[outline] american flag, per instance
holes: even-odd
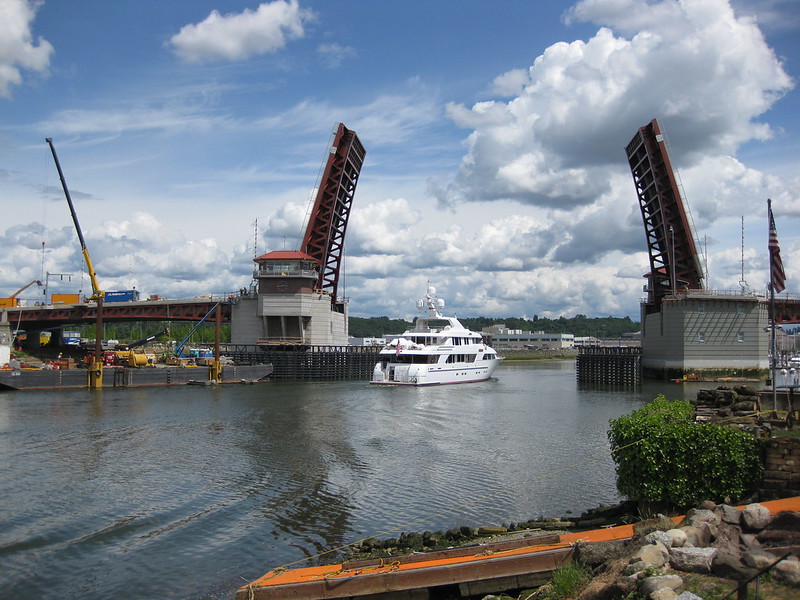
[[[771,274],[770,279],[773,291],[780,294],[785,288],[785,273],[780,253],[780,249],[773,214],[771,208],[768,208],[769,216],[769,246]]]

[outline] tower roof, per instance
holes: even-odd
[[[259,262],[273,260],[280,260],[311,261],[317,263],[317,259],[306,253],[299,251],[275,250],[277,251],[272,251],[258,257],[254,258],[254,262]]]

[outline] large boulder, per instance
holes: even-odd
[[[741,553],[741,530],[739,526],[723,522],[718,527],[715,538],[710,545],[719,549],[721,553],[725,553],[737,555]]]
[[[642,561],[654,567],[661,567],[668,563],[669,557],[669,551],[660,541],[653,544],[647,544],[641,547],[633,556],[630,562]]]
[[[679,528],[686,534],[686,545],[690,545],[696,547],[704,547],[708,545],[713,537],[711,529],[709,524],[704,522],[699,524],[699,526],[683,526]]]
[[[683,580],[680,576],[672,574],[647,577],[639,581],[638,588],[640,593],[643,597],[648,598],[654,592],[663,588],[668,588],[674,590],[683,585]]]
[[[764,548],[787,546],[795,546],[800,545],[800,513],[783,511],[774,517],[765,528],[756,535],[757,540]]]
[[[672,539],[671,547],[680,547],[684,545],[687,541],[687,537],[686,532],[680,529],[673,528],[664,532]]]
[[[742,560],[745,565],[752,568],[760,570],[764,570],[770,567],[779,558],[767,551],[759,549],[751,549],[744,552],[742,556]]]
[[[749,567],[742,562],[738,556],[727,554],[717,554],[712,565],[712,573],[716,576],[737,581],[747,581],[756,576],[758,572],[756,569]]]
[[[721,504],[714,511],[719,515],[722,522],[737,525],[741,523],[742,512],[739,508],[725,504]]]
[[[710,573],[712,569],[712,563],[718,552],[717,548],[671,548],[669,555],[670,566],[679,571],[699,573]]]
[[[594,568],[620,556],[624,552],[626,545],[626,540],[611,540],[613,541],[590,542],[577,542],[574,547],[575,555],[575,559],[582,564]]]
[[[765,528],[769,523],[772,517],[768,509],[762,505],[757,503],[746,505],[742,512],[742,522],[745,527],[752,530],[760,530]]]
[[[722,521],[721,517],[712,510],[695,508],[697,509],[691,509],[686,513],[685,517],[681,523],[681,525],[688,525],[696,527],[703,523],[707,523],[716,526]]]
[[[664,531],[659,530],[650,533],[645,536],[644,539],[645,544],[653,544],[659,542],[667,549],[671,547],[673,542],[672,537],[668,533]]]
[[[797,557],[792,556],[778,563],[772,570],[773,575],[777,579],[785,582],[794,586],[800,586],[800,562]]]

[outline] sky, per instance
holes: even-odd
[[[298,249],[333,132],[340,121],[356,132],[367,150],[347,228],[339,294],[348,297],[350,315],[413,318],[416,302],[432,284],[447,304],[445,312],[464,317],[638,316],[648,259],[644,226],[624,148],[640,128],[656,117],[665,132],[707,270],[709,289],[764,292],[769,276],[767,198],[772,198],[788,293],[800,293],[800,99],[800,4],[795,0],[486,0],[375,2],[360,0],[118,0],[0,0],[0,297],[36,279],[47,282],[48,293],[92,292],[79,242],[45,137],[52,137],[102,290],[137,289],[144,295],[183,299],[250,286],[255,256],[274,250]],[[19,297],[40,301],[44,290],[34,285]]]

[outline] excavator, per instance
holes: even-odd
[[[169,334],[169,329],[165,329],[161,331],[150,335],[144,338],[128,344],[118,345],[115,350],[107,351],[105,355],[106,363],[131,367],[140,367],[153,366],[151,361],[145,352],[134,352],[134,349],[139,348],[158,338]]]
[[[19,306],[19,301],[17,297],[20,294],[31,286],[35,284],[42,287],[42,282],[38,280],[33,280],[6,298],[0,298],[0,308],[11,308]]]

